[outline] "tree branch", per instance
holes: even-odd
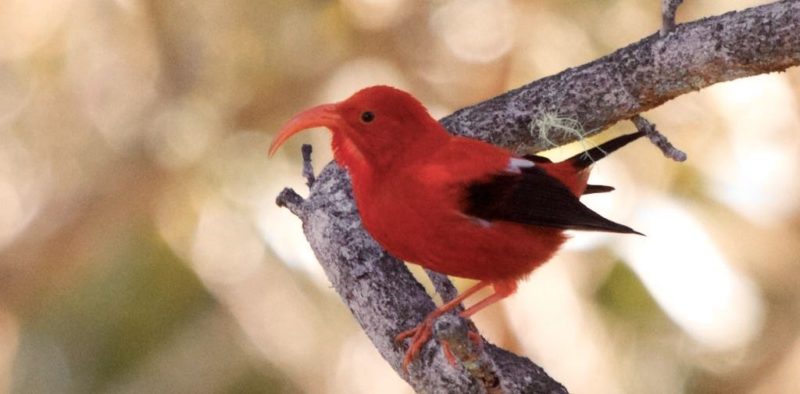
[[[577,120],[592,135],[621,120],[628,119],[680,95],[723,81],[780,70],[800,64],[800,0],[787,0],[677,26],[664,38],[656,34],[590,63],[532,83],[492,99],[461,110],[440,121],[454,133],[484,140],[510,148],[537,150],[548,148],[535,126],[535,120],[545,114],[556,114]],[[494,391],[486,383],[474,378],[461,366],[453,367],[446,360],[437,341],[429,341],[405,377],[400,368],[405,348],[394,343],[395,334],[415,325],[434,309],[434,303],[401,262],[385,253],[361,227],[347,174],[334,163],[327,165],[311,188],[310,197],[304,201],[293,192],[285,191],[280,200],[303,219],[304,232],[331,282],[380,353],[418,392],[453,392],[474,393]],[[492,363],[503,392],[563,393],[567,391],[531,361],[485,343],[482,350]],[[546,135],[548,140],[561,144],[574,140],[576,135]]]
[[[541,139],[533,121],[545,114],[556,114],[576,120],[592,135],[621,120],[628,119],[683,94],[724,81],[781,70],[800,64],[800,1],[785,0],[680,25],[662,39],[657,33],[595,61],[534,82],[489,100],[458,111],[441,121],[447,128],[457,134],[489,141],[509,148],[541,150],[551,148]],[[547,137],[560,145],[572,141],[577,137],[566,133]]]

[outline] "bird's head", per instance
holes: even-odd
[[[274,154],[282,144],[292,136],[303,130],[315,127],[324,127],[329,129],[333,134],[332,144],[336,160],[349,167],[365,164],[371,167],[380,167],[396,159],[398,155],[425,154],[420,151],[448,137],[447,133],[428,113],[422,104],[408,93],[388,86],[374,86],[361,90],[342,102],[316,106],[294,116],[280,131],[273,141],[269,149],[269,155]]]

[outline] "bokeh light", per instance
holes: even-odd
[[[466,61],[483,63],[495,60],[508,53],[514,42],[513,32],[515,28],[511,1],[502,0],[496,1],[486,0],[469,0],[465,1],[447,1],[436,9],[431,18],[431,27],[433,31],[457,57]]]
[[[645,239],[626,239],[622,247],[622,254],[667,314],[691,336],[711,351],[728,351],[744,347],[758,335],[762,327],[764,315],[763,302],[758,290],[747,277],[733,268],[698,221],[686,210],[673,202],[668,202],[653,198],[649,204],[640,204],[641,215],[633,219],[649,232]]]

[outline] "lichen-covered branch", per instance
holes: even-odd
[[[533,121],[545,114],[556,114],[577,120],[589,134],[596,133],[621,120],[629,119],[680,95],[723,81],[780,70],[800,64],[800,0],[787,0],[677,26],[662,38],[658,33],[590,63],[532,83],[492,99],[461,110],[443,119],[442,123],[452,132],[516,149],[539,150],[546,147]],[[446,392],[481,393],[498,389],[474,377],[462,367],[453,367],[446,360],[437,341],[430,341],[410,368],[408,375],[403,374],[401,364],[405,348],[393,342],[396,334],[417,324],[434,308],[434,303],[401,262],[385,253],[361,227],[346,172],[331,162],[312,185],[310,196],[305,200],[286,190],[280,200],[302,219],[305,233],[329,279],[382,356],[419,392],[432,393]],[[487,373],[498,378],[501,391],[508,393],[562,393],[567,391],[531,361],[485,343],[475,357],[489,356],[491,369]],[[565,143],[575,139],[575,134],[545,136],[550,142]]]
[[[484,102],[459,110],[441,121],[453,133],[485,140],[510,148],[540,150],[548,148],[541,139],[533,121],[545,114],[556,114],[576,120],[590,135],[598,132],[621,120],[628,119],[683,94],[721,82],[754,75],[783,70],[800,63],[800,0],[786,0],[676,26],[669,35],[662,37],[657,33],[592,62],[531,83]],[[549,137],[550,142],[565,143],[576,139],[576,135],[565,133]]]

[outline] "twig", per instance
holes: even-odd
[[[302,175],[306,180],[306,184],[309,188],[313,187],[315,182],[315,178],[314,171],[311,158],[312,150],[313,150],[312,145],[308,144],[302,144],[301,150],[303,161],[303,166]]]
[[[663,37],[669,34],[675,27],[675,17],[677,9],[684,0],[662,0],[662,26],[660,32],[660,36]]]
[[[291,188],[286,187],[279,194],[276,199],[276,204],[280,207],[285,207],[289,209],[292,213],[301,218],[305,217],[304,216],[304,206],[305,200]]]
[[[425,268],[425,272],[433,284],[436,292],[441,297],[443,304],[453,299],[458,295],[458,291],[446,275]],[[463,305],[459,305],[459,307],[455,310],[460,312],[463,308]]]
[[[294,214],[302,219],[305,217],[305,200],[291,188],[284,188],[279,194],[276,199],[276,204],[280,207],[286,207]],[[301,149],[301,153],[303,160],[302,176],[306,179],[306,185],[311,189],[315,182],[313,167],[311,162],[312,146],[308,144],[304,144]]]
[[[656,129],[655,125],[638,114],[630,119],[634,123],[638,130],[644,132],[651,142],[663,152],[664,156],[678,162],[684,162],[687,158],[687,154],[672,145],[667,138]]]

